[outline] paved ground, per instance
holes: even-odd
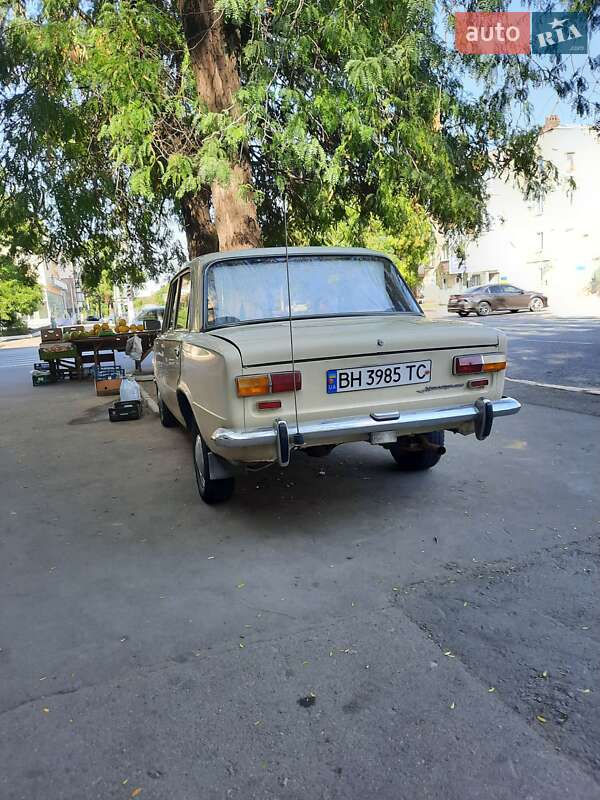
[[[600,317],[558,317],[549,312],[535,313],[521,312],[514,314],[509,313],[495,313],[485,318],[470,316],[464,321],[475,322],[503,330],[509,338],[509,366],[508,375],[513,378],[569,386],[600,388]],[[457,315],[441,313],[434,316],[457,319]]]
[[[342,447],[324,462],[299,456],[287,472],[273,470],[242,479],[232,503],[215,509],[200,504],[194,484],[189,441],[180,430],[164,430],[152,414],[135,423],[109,424],[105,401],[95,397],[90,383],[31,388],[27,365],[8,367],[9,360],[28,362],[28,351],[2,347],[0,357],[3,504],[0,513],[0,798],[10,800],[141,797],[154,800],[328,798],[393,800],[495,798],[600,798],[599,472],[600,398],[521,386],[516,394],[527,402],[519,416],[499,421],[487,442],[449,436],[447,457],[429,475],[400,475],[384,450],[361,445]]]

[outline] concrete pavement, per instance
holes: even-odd
[[[91,384],[59,384],[33,389],[27,369],[3,370],[0,421],[3,437],[0,584],[0,741],[0,796],[9,800],[92,798],[361,798],[600,798],[598,753],[600,616],[598,611],[600,506],[598,499],[600,400],[569,396],[569,410],[528,386],[529,402],[518,416],[498,421],[487,442],[448,435],[448,453],[430,474],[401,475],[386,451],[361,444],[338,449],[325,461],[298,456],[287,471],[271,470],[241,479],[233,502],[213,509],[200,503],[194,483],[189,439],[182,431],[163,429],[153,414],[131,423],[111,424]]]

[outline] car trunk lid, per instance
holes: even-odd
[[[296,362],[321,361],[379,355],[384,356],[463,348],[491,347],[498,344],[498,335],[493,329],[473,323],[462,323],[430,320],[415,314],[393,314],[395,315],[362,316],[293,320],[294,352]],[[260,367],[287,364],[291,357],[288,321],[272,322],[242,325],[216,329],[212,334],[233,344],[240,351],[243,367]]]

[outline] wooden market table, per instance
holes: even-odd
[[[61,355],[52,359],[47,358],[48,351],[42,342],[39,350],[40,358],[49,361],[51,373],[62,369],[66,369],[75,373],[77,377],[83,377],[84,367],[93,365],[97,367],[107,363],[115,363],[115,352],[125,352],[128,339],[136,334],[142,341],[142,358],[136,362],[136,369],[140,368],[141,364],[152,350],[154,341],[159,331],[151,330],[146,330],[133,333],[112,334],[100,336],[87,336],[70,340],[72,355]]]

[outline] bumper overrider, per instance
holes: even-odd
[[[497,400],[479,399],[472,404],[403,412],[398,411],[374,412],[371,415],[302,422],[297,431],[295,422],[276,421],[272,427],[255,429],[248,431],[217,428],[212,435],[213,442],[223,449],[253,448],[251,447],[276,446],[279,463],[288,464],[290,448],[330,439],[364,436],[379,444],[376,434],[389,434],[406,435],[430,432],[436,430],[467,430],[469,426],[479,440],[485,439],[490,433],[494,418],[516,414],[522,405],[514,398],[504,397]]]

